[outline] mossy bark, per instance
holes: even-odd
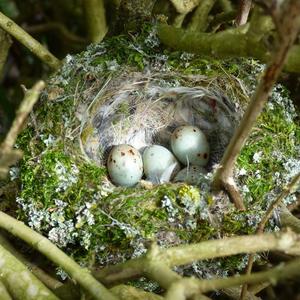
[[[193,31],[189,31],[163,24],[160,24],[158,30],[159,37],[163,44],[177,50],[190,52],[206,56],[222,58],[245,57],[251,57],[256,58],[264,62],[268,61],[270,57],[270,50],[264,46],[264,43],[257,41],[255,35],[246,35],[247,27],[241,27],[241,29],[232,29],[220,32],[215,34],[211,33],[198,33]],[[300,73],[300,46],[296,45],[291,48],[285,66],[285,71]]]

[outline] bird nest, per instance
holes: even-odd
[[[212,166],[219,162],[238,122],[241,111],[240,104],[237,98],[233,100],[226,95],[219,84],[225,82],[220,79],[194,75],[186,76],[172,72],[150,73],[124,71],[115,76],[111,77],[104,83],[88,106],[81,122],[80,144],[82,151],[87,159],[95,162],[100,165],[105,165],[108,151],[115,145],[122,144],[128,144],[141,151],[147,146],[157,144],[170,148],[170,136],[177,126],[188,125],[198,126],[206,135],[210,146],[210,158],[206,170],[211,170]]]

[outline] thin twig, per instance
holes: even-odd
[[[22,44],[38,57],[45,63],[54,69],[58,69],[62,63],[41,44],[31,36],[13,21],[2,13],[0,11],[0,27],[5,31],[12,35],[14,37]]]
[[[75,261],[70,258],[62,251],[53,244],[47,239],[34,231],[21,222],[0,211],[0,227],[4,229],[28,243],[34,248],[43,254],[56,264],[66,271],[70,276],[74,280],[86,290],[94,299],[105,300],[116,300],[116,297],[114,296],[100,283],[90,274],[89,270],[83,268],[78,265]]]
[[[16,116],[11,127],[4,140],[0,146],[0,178],[5,178],[7,175],[10,166],[16,163],[22,156],[22,152],[17,149],[13,149],[16,140],[18,135],[21,130],[28,115],[39,98],[40,93],[44,89],[45,85],[44,81],[39,81],[30,89],[25,91],[25,95],[23,100],[20,105],[16,113]]]
[[[235,286],[239,286],[245,283],[252,284],[264,282],[268,282],[273,283],[282,279],[291,278],[300,275],[300,260],[299,258],[290,262],[285,265],[281,264],[274,268],[267,271],[260,272],[248,275],[244,275],[233,277],[218,279],[204,280],[200,280],[192,278],[184,278],[174,284],[169,290],[166,296],[166,300],[174,299],[174,295],[178,293],[183,294],[186,298],[198,293],[204,293],[217,290],[224,288]]]
[[[274,85],[283,67],[289,51],[297,36],[299,29],[300,1],[289,1],[288,6],[282,15],[282,31],[286,33],[282,35],[277,47],[274,52],[271,59],[257,88],[238,127],[227,148],[221,161],[220,166],[215,173],[213,185],[214,189],[218,190],[227,185],[227,192],[229,187],[234,182],[233,177],[233,171],[236,160],[253,127],[265,104],[266,103]],[[238,203],[240,199],[237,197],[236,202]]]
[[[259,234],[263,233],[265,226],[271,217],[274,211],[290,193],[292,193],[294,189],[298,184],[300,180],[300,173],[298,173],[287,186],[283,188],[283,190],[280,194],[271,204],[268,208],[264,216],[260,222],[256,230],[256,233]],[[246,270],[246,274],[250,274],[251,273],[254,261],[254,256],[252,253],[249,257],[247,266]],[[242,300],[246,298],[245,297],[247,293],[247,289],[248,287],[246,283],[242,288],[241,293],[240,299]]]

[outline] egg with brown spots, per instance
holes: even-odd
[[[110,152],[108,156],[107,165],[108,172],[111,179],[113,183],[117,185],[130,187],[135,185],[141,180],[143,173],[143,165],[142,158],[138,150],[131,146],[126,144],[119,144],[121,145],[114,146]]]
[[[181,126],[176,128],[171,137],[171,148],[173,152],[180,162],[186,165],[192,164],[190,165],[204,166],[207,164],[209,157],[209,145],[205,135],[198,127],[194,126]]]

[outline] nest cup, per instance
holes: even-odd
[[[157,144],[170,148],[170,136],[177,126],[188,125],[198,126],[206,135],[210,146],[210,155],[209,162],[206,168],[209,172],[213,165],[219,162],[238,122],[240,114],[239,105],[234,104],[222,91],[216,81],[200,76],[186,76],[171,72],[154,74],[135,72],[121,72],[120,74],[107,80],[92,101],[88,108],[85,116],[82,120],[81,133],[81,148],[87,158],[101,165],[106,164],[108,153],[112,146],[120,144],[130,144],[141,152],[145,146]]]

